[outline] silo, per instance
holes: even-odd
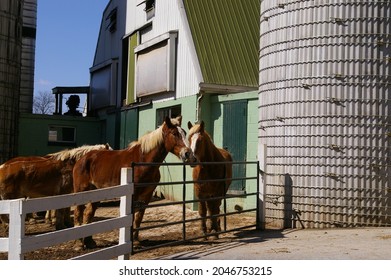
[[[37,0],[24,0],[23,11],[22,43],[21,66],[20,94],[19,108],[19,112],[24,113],[32,113],[33,101],[34,78],[35,60],[36,31],[37,15]]]
[[[15,155],[18,110],[19,104],[20,80],[21,58],[22,36],[22,13],[23,1],[19,0],[0,0],[0,164],[6,160]]]
[[[391,193],[390,170],[391,129],[390,125],[391,99],[391,1],[312,0],[296,1],[262,0],[261,5],[260,34],[259,141],[259,160],[264,167],[263,194],[264,216],[267,227],[304,227],[309,228],[367,226],[391,226]]]

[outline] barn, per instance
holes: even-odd
[[[390,226],[391,197],[390,184],[390,125],[389,88],[391,8],[386,1],[293,1],[284,3],[274,0],[255,1],[217,0],[145,0],[129,1],[111,0],[103,12],[93,65],[90,69],[91,79],[88,89],[88,116],[83,118],[63,116],[39,116],[24,112],[17,117],[17,107],[24,107],[11,98],[14,105],[11,110],[1,110],[2,125],[13,125],[16,118],[19,122],[18,128],[2,127],[2,146],[9,148],[9,143],[14,142],[19,154],[44,154],[66,146],[75,146],[87,143],[107,142],[116,149],[124,148],[129,142],[156,128],[166,115],[175,116],[182,115],[185,123],[203,120],[216,145],[228,149],[233,155],[235,161],[260,161],[260,170],[246,165],[240,166],[233,172],[238,177],[251,176],[259,171],[262,176],[259,186],[241,181],[235,182],[228,191],[232,194],[254,192],[258,186],[264,227],[283,228],[297,227],[310,228],[367,226]],[[8,71],[15,71],[14,80],[8,79],[12,84],[3,87],[1,98],[15,96],[11,91],[20,92],[21,59]],[[174,166],[161,167],[164,181],[183,181],[182,170]],[[159,194],[171,199],[181,199],[181,192],[174,186],[166,185],[159,188]],[[34,22],[25,29],[26,44],[34,42]],[[256,202],[243,199],[232,203],[243,208],[252,206]],[[21,51],[21,36],[16,41],[8,40],[0,44],[15,44],[14,51]],[[2,161],[17,152],[3,149]],[[39,145],[32,148],[28,145],[32,134]],[[10,17],[7,21],[19,19],[13,26],[23,28],[19,17]],[[194,197],[189,183],[187,196]],[[64,133],[71,133],[71,138],[62,139]],[[166,162],[178,162],[171,155]],[[15,6],[9,10],[20,14]],[[48,138],[55,134],[61,138]],[[185,176],[190,179],[190,171]]]
[[[235,161],[255,161],[257,153],[257,135],[259,19],[259,2],[253,0],[244,2],[240,1],[116,1],[109,1],[103,15],[94,62],[91,68],[90,102],[91,114],[106,120],[110,144],[114,147],[123,148],[131,141],[154,129],[162,123],[166,115],[173,117],[182,114],[184,122],[181,126],[186,127],[188,121],[195,122],[203,120],[216,145],[228,149],[233,155]],[[161,167],[163,180],[171,181],[183,180],[181,168],[171,167]],[[158,191],[168,199],[181,199],[182,191],[174,186],[164,186]],[[243,193],[256,190],[256,185],[246,186],[246,181],[238,181],[231,185],[230,192]],[[244,164],[235,166],[236,177],[242,177],[256,173],[254,166],[248,167]],[[189,196],[192,197],[192,186],[189,185]],[[178,161],[173,157],[169,157],[168,162]],[[235,202],[244,206],[245,201]],[[189,167],[188,177],[190,180],[191,172]],[[234,17],[242,20],[231,21]]]

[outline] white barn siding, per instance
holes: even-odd
[[[122,102],[121,90],[122,70],[122,39],[125,34],[126,8],[126,1],[118,0],[111,0],[107,6],[103,14],[94,59],[93,65],[90,69],[91,75],[90,87],[91,91],[90,108],[95,109],[103,108],[109,106],[121,106]],[[113,33],[109,31],[108,26],[110,22],[109,15],[114,9],[117,9],[116,25],[116,29]]]
[[[182,2],[181,0],[156,0],[155,15],[150,21],[146,21],[145,4],[140,1],[128,1],[127,13],[126,34],[131,34],[151,22],[153,27],[147,27],[148,32],[141,32],[140,43],[144,43],[161,35],[173,31],[178,31],[177,61],[176,92],[176,98],[187,97],[199,93],[199,84],[201,81],[201,76],[198,63],[196,59],[193,43],[191,40],[191,35],[186,33],[189,32],[186,19],[181,12],[180,6]]]

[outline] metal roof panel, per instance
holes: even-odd
[[[258,0],[183,0],[184,2],[189,24],[205,83],[227,85],[258,87],[258,74],[259,22],[260,6]]]

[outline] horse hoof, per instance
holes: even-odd
[[[81,240],[77,240],[79,241],[76,241],[74,246],[74,250],[78,252],[81,251],[83,251],[85,249],[83,244]]]
[[[56,225],[55,228],[57,230],[62,230],[66,228],[65,225]]]
[[[84,246],[82,245],[75,245],[74,248],[75,251],[78,252],[83,251],[84,250]]]
[[[96,242],[92,239],[86,239],[88,240],[84,240],[84,244],[87,249],[93,249],[97,247],[97,246]]]
[[[133,240],[133,245],[137,246],[135,245],[139,246],[141,243],[139,239],[135,240]]]
[[[210,237],[211,240],[218,240],[219,238],[219,236],[217,232],[215,231],[217,230],[212,230],[211,233],[212,235]]]

